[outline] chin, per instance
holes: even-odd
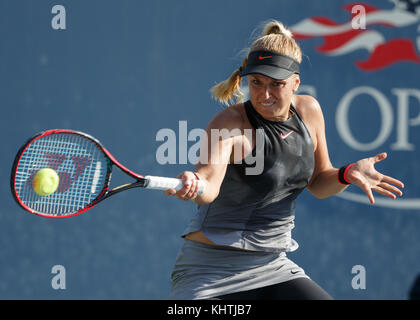
[[[277,103],[258,103],[257,108],[258,110],[265,111],[273,112],[274,111],[279,110],[279,107]]]

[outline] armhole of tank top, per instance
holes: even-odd
[[[247,101],[243,103],[245,111],[245,114],[249,123],[250,123],[253,129],[256,130],[256,124],[253,118],[252,117],[252,112],[253,107],[249,99],[248,101]]]
[[[251,125],[254,130],[256,130],[256,125],[253,120],[250,119],[250,114],[252,113],[252,109],[253,107],[249,99],[243,103],[245,111],[246,116],[248,121]],[[255,157],[256,153],[256,146],[255,144],[251,151],[250,155],[253,157]],[[242,166],[245,160],[249,155],[248,156],[243,158],[240,164]]]
[[[312,145],[313,150],[315,153],[315,146],[312,135],[303,119],[302,118],[297,110],[291,102],[291,106],[292,108],[299,120],[302,124],[307,133],[310,138]]]

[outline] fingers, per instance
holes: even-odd
[[[184,185],[184,187],[180,189],[177,193],[177,195],[178,199],[188,201],[193,199],[197,196],[198,192],[198,184],[196,180],[197,179],[189,180],[188,178],[184,178],[186,179],[183,179]]]
[[[183,175],[182,178],[183,184],[184,186],[178,191],[176,195],[177,195],[178,199],[187,201],[192,199],[194,193],[196,182],[187,175]]]
[[[375,163],[378,162],[385,160],[387,158],[387,154],[388,153],[385,152],[381,153],[373,157],[373,159]]]
[[[370,187],[369,187],[365,184],[364,183],[361,187],[364,192],[365,192],[368,197],[370,203],[373,204],[375,203],[374,197]]]
[[[198,192],[199,189],[197,180],[195,179],[191,181],[191,185],[190,189],[187,193],[186,196],[187,200],[189,200],[193,199],[197,196]]]
[[[397,195],[400,196],[402,196],[402,191],[396,187],[387,183],[382,183],[378,184],[378,187],[382,189]]]
[[[384,196],[394,199],[396,199],[397,196],[393,193],[392,192],[385,189],[381,187],[377,186],[378,187],[374,187],[373,190],[378,193]]]
[[[383,182],[390,184],[392,184],[398,187],[403,188],[404,188],[404,183],[394,178],[387,176],[384,175],[382,179]]]
[[[374,191],[380,194],[390,198],[395,199],[397,198],[397,195],[400,196],[403,194],[401,190],[394,186],[383,182],[372,188]]]
[[[176,190],[172,188],[172,189],[165,190],[164,193],[167,195],[174,195],[176,194]]]
[[[398,195],[399,196],[402,196],[402,191],[395,186],[384,182],[382,182],[374,186],[370,187],[368,183],[360,183],[359,185],[361,189],[365,192],[368,197],[370,203],[374,205],[375,201],[372,191],[372,190],[384,196],[388,197],[392,199],[396,199]]]
[[[178,191],[172,188],[164,191],[166,195],[178,196],[177,197],[178,199],[186,201],[193,200],[198,194],[199,187],[197,182],[196,177],[193,172],[187,171],[179,175],[178,174],[178,178],[182,180],[184,186],[180,189]]]

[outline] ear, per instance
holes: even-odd
[[[298,90],[300,83],[300,78],[298,74],[295,75],[295,80],[294,85],[293,92],[296,92]]]

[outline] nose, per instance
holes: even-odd
[[[271,94],[269,86],[266,86],[263,91],[263,95],[264,99],[268,99],[267,100],[271,98],[272,95]]]

